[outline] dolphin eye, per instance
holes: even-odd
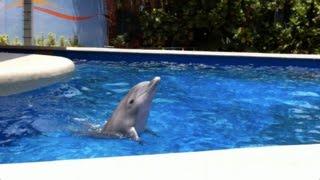
[[[129,104],[133,104],[134,103],[134,99],[131,99],[129,102]]]

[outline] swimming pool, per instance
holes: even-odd
[[[297,144],[311,144],[320,142],[320,73],[318,68],[278,66],[261,66],[232,64],[212,65],[190,63],[157,61],[139,62],[122,61],[88,60],[80,58],[76,60],[77,68],[76,72],[70,81],[58,84],[31,92],[8,97],[0,97],[1,104],[0,109],[0,163],[26,162],[116,156],[198,151],[242,147]],[[148,123],[149,128],[156,132],[159,137],[145,133],[141,135],[145,143],[141,145],[128,139],[98,139],[78,134],[74,131],[85,129],[84,122],[98,125],[102,125],[111,114],[116,105],[131,87],[140,81],[149,80],[155,76],[161,76],[162,80],[155,98]]]

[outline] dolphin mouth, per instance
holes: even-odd
[[[149,81],[149,86],[148,91],[156,91],[154,90],[158,87],[157,86],[159,83],[161,79],[159,76],[156,76],[153,80]]]
[[[155,86],[160,82],[161,78],[158,76],[157,75],[154,79],[149,82],[149,86],[154,87]]]
[[[146,90],[142,92],[142,93],[137,96],[138,97],[139,97],[146,94],[150,94],[154,93],[157,87],[157,86],[159,83],[161,79],[161,78],[157,76],[157,78],[156,76],[153,80],[149,81],[146,81],[150,83],[148,84]]]
[[[161,79],[159,76],[156,76],[153,80],[149,81],[148,89],[142,94],[146,93],[155,92],[156,89],[158,84],[159,84],[159,83]]]

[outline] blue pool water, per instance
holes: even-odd
[[[240,147],[320,143],[320,69],[289,67],[216,66],[151,62],[139,63],[92,61],[78,61],[76,72],[71,80],[35,91],[8,97],[0,97],[0,163],[27,162],[53,160],[148,154],[210,150]],[[84,131],[87,123],[101,126],[111,114],[116,105],[132,86],[141,81],[149,80],[155,76],[161,76],[162,80],[155,98],[148,123],[149,128],[156,132],[159,136],[155,136],[145,133],[141,135],[144,141],[143,145],[127,139],[98,139],[81,135],[75,132]]]

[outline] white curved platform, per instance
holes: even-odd
[[[306,180],[320,180],[320,145],[299,145],[297,146],[281,146],[224,150],[202,152],[138,156],[90,159],[46,162],[35,163],[9,164],[0,164],[0,179],[7,180],[36,179],[56,180],[59,179],[78,180],[99,179],[119,179],[142,180],[153,180],[157,179],[162,180],[226,180]]]
[[[0,96],[5,96],[15,94],[32,90],[52,84],[60,81],[70,76],[74,70],[75,66],[73,62],[66,58],[54,56],[42,55],[15,54],[7,53],[0,53]]]

